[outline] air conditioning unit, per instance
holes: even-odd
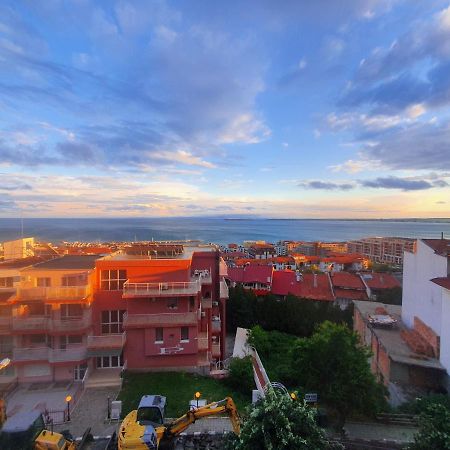
[[[213,301],[212,304],[214,306],[219,306],[219,302],[217,301]]]
[[[206,312],[204,311],[201,312],[201,317],[206,317]]]

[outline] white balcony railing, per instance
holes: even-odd
[[[91,293],[91,289],[90,285],[86,285],[82,286],[78,286],[68,287],[63,286],[49,287],[40,287],[20,288],[18,292],[19,298],[26,300],[27,299],[44,299],[48,300],[57,299],[84,299]]]
[[[138,297],[142,296],[153,297],[161,296],[184,295],[194,295],[199,292],[201,285],[199,280],[195,281],[185,282],[138,283],[131,283],[128,281],[125,282],[123,288],[123,297]]]
[[[82,330],[88,328],[91,324],[91,311],[87,310],[80,316],[68,316],[64,317],[52,318],[50,322],[50,327],[52,331],[77,331]]]
[[[87,348],[84,346],[79,346],[75,347],[69,347],[66,349],[54,349],[49,352],[49,362],[80,361],[86,359],[87,355]]]
[[[203,297],[201,301],[202,309],[211,309],[212,307],[212,299],[210,298],[208,299],[204,298]]]
[[[126,333],[120,334],[114,334],[94,336],[92,335],[87,337],[87,344],[88,348],[92,349],[121,348],[123,347],[126,341]]]
[[[49,328],[50,318],[47,316],[14,316],[12,322],[12,330],[21,330],[25,331],[30,330],[46,330]]]
[[[225,281],[220,281],[220,298],[228,298],[229,296],[229,289]]]
[[[6,330],[10,329],[12,322],[12,316],[0,316],[0,329],[2,330]]]
[[[185,326],[198,324],[198,314],[195,312],[187,312],[185,313],[172,313],[150,314],[124,314],[123,324],[124,328],[133,328],[166,325],[176,325]]]
[[[212,346],[212,355],[215,357],[220,356],[221,352],[220,347],[220,342],[218,343],[213,343]]]
[[[89,310],[84,312],[81,316],[63,317],[37,316],[27,316],[15,315],[12,319],[12,329],[20,331],[36,330],[49,331],[64,331],[69,332],[82,330],[88,328],[91,324],[91,311]],[[0,321],[0,323],[0,329],[2,326]]]

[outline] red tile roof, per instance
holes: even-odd
[[[350,289],[345,289],[335,288],[334,291],[336,298],[355,300],[363,300],[367,301],[368,297],[365,291]]]
[[[251,266],[241,267],[228,268],[228,277],[232,282],[241,283],[253,283],[255,282],[267,284],[272,284],[272,274],[273,270],[272,266]]]
[[[336,272],[331,275],[332,284],[334,288],[338,288],[355,289],[365,290],[365,286],[359,276],[352,273],[344,272]]]
[[[435,278],[431,280],[434,283],[446,289],[450,290],[450,275],[449,277],[445,277]]]
[[[327,274],[304,274],[298,282],[297,280],[295,272],[288,270],[283,271],[274,271],[273,276],[272,293],[276,295],[284,296],[291,294],[304,298],[315,300],[334,301],[333,294],[329,282]],[[314,283],[314,277],[316,281]]]
[[[363,274],[362,276],[367,285],[372,289],[390,289],[401,286],[399,281],[393,275],[385,273],[372,273],[368,274]]]
[[[435,253],[439,254],[443,256],[449,256],[450,254],[450,239],[423,239],[422,241],[427,245],[432,248],[435,252]]]

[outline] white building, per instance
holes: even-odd
[[[35,241],[33,237],[23,238],[11,241],[7,241],[3,243],[4,255],[5,260],[19,259],[34,256],[34,249]]]
[[[403,289],[402,319],[405,324],[419,333],[433,348],[440,362],[450,375],[450,239],[423,239],[417,241],[413,252],[404,252]],[[450,392],[450,377],[447,378],[448,388]]]

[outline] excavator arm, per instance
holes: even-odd
[[[184,415],[177,419],[176,419],[165,427],[163,436],[170,439],[180,434],[193,423],[197,420],[206,417],[218,415],[224,413],[228,414],[229,417],[232,424],[234,433],[238,435],[240,434],[240,421],[235,404],[231,397],[228,397],[220,401],[214,402],[204,406],[189,411]]]

